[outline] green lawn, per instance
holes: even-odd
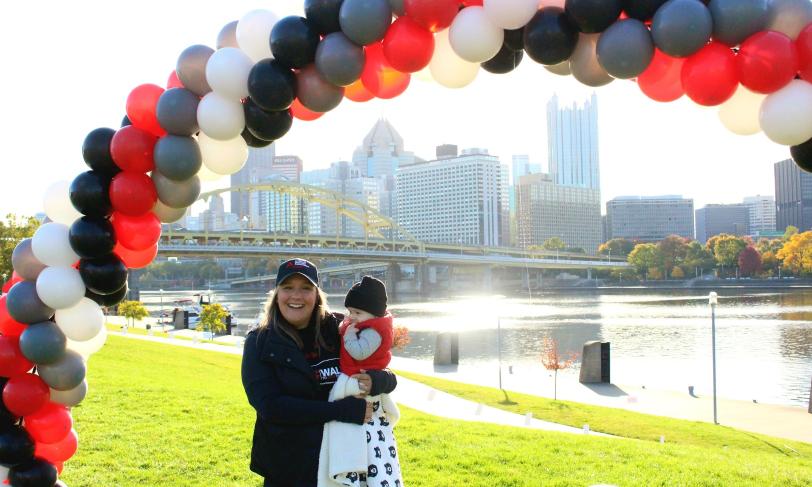
[[[80,438],[79,453],[65,465],[64,479],[70,486],[260,486],[259,479],[247,470],[254,413],[245,400],[239,378],[240,356],[195,350],[110,335],[107,345],[89,361],[89,397],[73,411]],[[808,449],[787,453],[785,449],[742,447],[735,443],[726,447],[609,439],[446,420],[404,408],[402,421],[397,428],[406,486],[492,486],[587,485],[610,482],[619,485],[807,485],[812,476],[812,456]]]

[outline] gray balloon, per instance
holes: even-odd
[[[652,21],[651,32],[655,45],[666,54],[675,57],[686,57],[698,51],[709,41],[713,31],[713,22],[711,14],[707,7],[701,2],[697,0],[669,0],[658,9]]]
[[[600,34],[584,34],[580,34],[574,51],[570,59],[570,68],[573,76],[581,83],[592,87],[598,87],[610,83],[613,79],[600,64],[597,58],[596,47]]]
[[[169,134],[176,135],[189,136],[193,135],[199,131],[197,119],[197,109],[200,99],[195,93],[183,88],[173,88],[166,91],[160,96],[156,109],[157,118],[160,124]]]
[[[766,26],[766,30],[771,30],[781,32],[795,40],[802,29],[812,21],[812,3],[808,0],[771,0],[769,6],[768,18]]]
[[[626,19],[614,23],[600,35],[597,45],[597,52],[598,60],[608,74],[616,78],[627,79],[636,77],[648,67],[654,54],[654,46],[648,29],[641,21],[634,19]]]
[[[209,47],[202,45],[194,45],[187,48],[182,52],[177,61],[176,70],[178,77],[185,88],[200,96],[212,91],[206,79],[205,70],[208,60],[215,51]]]
[[[569,59],[554,65],[542,65],[546,70],[554,74],[561,76],[567,76],[572,74]]]
[[[355,44],[341,32],[334,32],[326,36],[319,44],[316,52],[315,63],[317,71],[328,81],[337,86],[348,86],[359,79],[364,68],[365,56],[363,48]]]
[[[392,20],[392,9],[388,0],[344,0],[339,12],[339,22],[341,29],[349,39],[360,46],[364,46],[382,40]]]
[[[175,181],[166,177],[157,170],[154,170],[151,176],[159,198],[165,205],[175,209],[184,208],[192,205],[199,196],[201,188],[199,179],[196,175],[184,181]]]
[[[54,309],[47,306],[41,301],[36,291],[36,284],[31,281],[21,281],[14,285],[8,292],[6,300],[6,304],[9,314],[16,322],[29,324],[42,322],[49,320],[54,313]]]
[[[154,158],[155,166],[160,172],[164,176],[175,181],[183,181],[195,176],[200,169],[202,164],[202,158],[200,149],[197,142],[191,137],[187,137],[171,135],[167,135],[158,140],[154,148]]]
[[[76,387],[65,391],[61,391],[54,389],[50,389],[50,401],[61,404],[70,407],[78,405],[86,396],[88,388],[86,380],[84,380]]]
[[[22,354],[30,361],[36,364],[48,364],[55,363],[63,357],[66,349],[66,337],[55,323],[51,321],[40,322],[27,327],[20,336],[19,344]]]
[[[239,48],[236,36],[236,32],[238,21],[235,20],[227,24],[222,28],[217,37],[216,46],[218,50],[225,47]]]
[[[188,208],[172,208],[165,205],[159,200],[157,200],[152,210],[152,211],[159,219],[163,223],[173,223],[183,218]]]
[[[320,112],[326,112],[338,106],[343,98],[345,88],[336,86],[330,83],[319,74],[314,64],[311,64],[301,70],[296,74],[297,84],[297,95],[301,103],[307,108],[313,111]]]
[[[76,388],[84,381],[86,374],[86,366],[81,355],[73,350],[66,350],[62,358],[54,363],[38,365],[37,369],[38,373],[44,382],[52,389],[60,391],[67,391]]]
[[[388,0],[393,13],[398,16],[403,16],[405,13],[405,9],[404,0]]]
[[[14,269],[20,277],[26,280],[35,281],[46,265],[41,263],[34,255],[31,248],[32,238],[26,238],[19,243],[15,248],[12,254],[12,264]]]
[[[712,16],[713,24],[713,38],[729,46],[736,46],[742,42],[751,35],[763,29],[767,21],[768,9],[768,0],[711,0],[708,6]]]

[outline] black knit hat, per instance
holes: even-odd
[[[370,276],[364,276],[361,281],[354,284],[347,294],[344,303],[345,307],[353,307],[370,313],[376,316],[382,317],[386,314],[387,300],[386,288],[384,283],[378,279]]]

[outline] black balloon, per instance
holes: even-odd
[[[499,52],[492,58],[485,62],[481,63],[482,68],[492,73],[499,74],[508,73],[517,67],[520,63],[523,57],[523,51],[520,50],[516,51],[508,47],[506,43],[504,43]]]
[[[116,130],[109,128],[97,128],[90,132],[86,137],[83,143],[82,148],[83,159],[90,168],[97,171],[110,174],[115,174],[121,171],[112,158],[110,151],[110,145]]]
[[[798,167],[807,172],[812,172],[812,138],[803,143],[795,146],[791,146],[790,150],[792,158]]]
[[[668,0],[623,0],[622,3],[624,10],[629,17],[643,21],[650,20],[654,15],[659,7],[664,4]]]
[[[334,32],[340,31],[339,17],[339,13],[343,0],[305,0],[304,7],[306,18],[317,32],[324,35]]]
[[[94,301],[101,306],[108,307],[116,305],[125,299],[129,290],[127,283],[119,290],[111,294],[105,295],[98,294],[86,288],[85,298],[86,297]]]
[[[121,128],[132,125],[132,123],[127,115],[125,115],[122,119],[121,124]]]
[[[512,50],[519,51],[524,49],[524,27],[519,29],[511,30],[504,30],[504,43],[503,47],[507,47]]]
[[[69,242],[74,251],[82,258],[94,258],[103,256],[112,252],[116,242],[113,226],[107,218],[84,216],[74,221],[70,228],[69,235]]]
[[[276,60],[266,59],[256,63],[251,70],[248,79],[248,86],[249,94],[256,104],[266,110],[272,111],[277,110],[285,110],[290,107],[296,96],[296,79],[293,72]]]
[[[611,25],[620,16],[622,9],[622,5],[621,0],[567,0],[565,6],[566,13],[571,19],[580,31],[586,33],[596,33],[601,32]]]
[[[79,271],[86,287],[97,294],[107,295],[112,294],[119,290],[126,285],[128,273],[126,266],[115,254],[109,254],[102,257],[91,259],[80,259]]]
[[[305,18],[294,16],[288,16],[278,21],[274,26],[271,32],[270,44],[274,58],[284,65],[294,68],[302,68],[314,61],[316,51],[320,38],[318,33]]]
[[[47,461],[38,458],[31,461],[11,468],[8,475],[11,486],[28,487],[54,487],[57,481],[58,473],[56,467]]]
[[[88,171],[81,174],[74,179],[70,187],[70,199],[73,205],[83,215],[102,217],[108,215],[111,211],[111,204],[109,196],[109,188],[111,179],[110,175],[95,171]]]
[[[246,128],[242,131],[241,135],[249,147],[259,148],[266,147],[273,143],[273,141],[264,140],[256,137]]]
[[[524,28],[524,48],[530,58],[539,63],[547,65],[556,65],[570,58],[575,48],[579,37],[579,32],[569,19],[563,10],[557,7],[545,7],[537,12]]]
[[[33,441],[28,434],[22,427],[16,425],[0,431],[0,464],[7,466],[11,466],[21,464],[32,460],[34,453],[35,446]]]
[[[246,127],[251,134],[260,139],[268,141],[277,140],[286,134],[292,126],[292,117],[289,111],[285,110],[272,112],[263,110],[248,97],[244,105],[245,121]]]

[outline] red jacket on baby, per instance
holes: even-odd
[[[371,319],[356,324],[356,330],[360,333],[363,329],[371,328],[379,334],[381,338],[381,344],[369,357],[363,360],[356,360],[348,353],[344,346],[341,346],[340,353],[340,364],[341,372],[349,376],[360,373],[361,369],[368,370],[381,370],[387,368],[392,358],[391,350],[393,342],[393,328],[392,324],[393,318],[388,312],[385,316]],[[346,331],[349,327],[350,323],[349,319],[345,319],[338,329],[341,336],[342,344]]]

